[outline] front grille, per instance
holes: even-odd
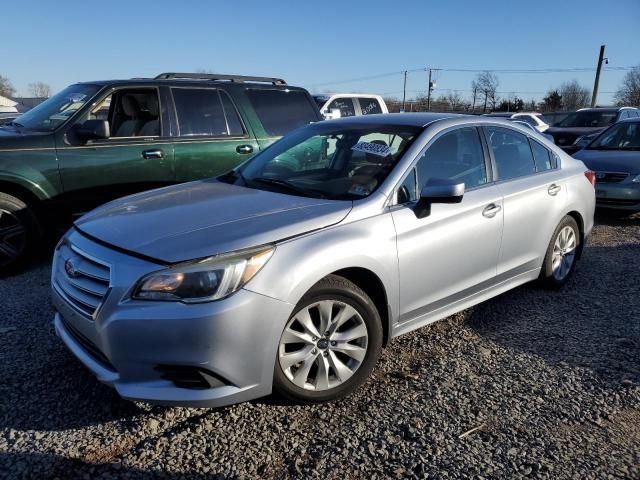
[[[109,291],[110,287],[110,268],[108,264],[92,257],[71,245],[64,243],[59,248],[56,255],[54,278],[54,283],[57,289],[72,307],[89,318],[93,318]]]
[[[628,177],[629,173],[619,172],[602,172],[598,171],[600,172],[596,172],[596,183],[616,183],[624,181]]]
[[[77,330],[62,318],[62,322],[66,330],[81,347],[97,361],[107,368],[113,371],[117,371],[111,363],[107,357],[103,354],[101,350]]]

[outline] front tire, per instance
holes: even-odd
[[[576,221],[573,217],[567,215],[561,221],[554,231],[544,259],[541,275],[541,279],[544,286],[554,289],[559,289],[568,281],[575,268],[581,246],[581,240],[579,228]]]
[[[0,276],[5,276],[15,272],[24,266],[30,258],[41,236],[41,232],[36,215],[28,205],[18,198],[0,192]]]
[[[340,276],[329,275],[311,288],[296,306],[284,329],[279,342],[274,371],[274,390],[283,396],[297,403],[317,403],[339,399],[351,393],[368,378],[380,355],[383,336],[381,319],[375,305],[366,293],[352,282]]]

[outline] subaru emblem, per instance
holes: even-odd
[[[70,278],[74,278],[78,275],[78,271],[77,271],[75,266],[71,258],[66,260],[64,265],[65,271]]]

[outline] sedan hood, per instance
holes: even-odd
[[[343,220],[352,207],[352,202],[310,198],[288,195],[231,185],[213,180],[204,180],[155,190],[123,198],[102,206],[79,219],[75,224],[76,228],[92,237],[109,244],[162,262],[173,263],[200,258],[274,242],[335,224]]]
[[[573,157],[582,161],[590,169],[596,171],[623,172],[634,174],[640,172],[640,151],[607,150],[583,149],[573,155]]]

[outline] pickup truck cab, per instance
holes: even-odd
[[[388,108],[384,100],[380,95],[368,94],[361,94],[339,93],[337,94],[322,94],[314,95],[313,97],[321,113],[325,119],[334,119],[338,118],[372,114],[389,113]]]
[[[0,127],[0,274],[14,270],[28,258],[43,237],[57,226],[107,201],[126,195],[154,188],[218,175],[231,169],[293,129],[323,119],[307,90],[287,85],[283,80],[274,78],[208,74],[166,73],[151,79],[114,80],[79,83],[68,87],[23,115]]]

